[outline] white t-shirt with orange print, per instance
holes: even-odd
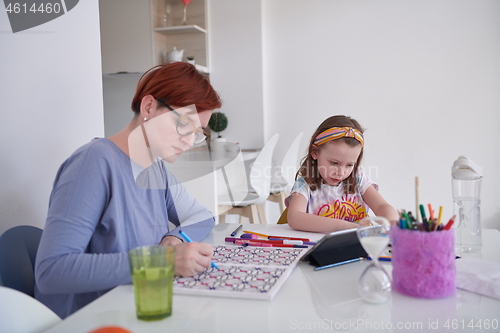
[[[308,201],[307,213],[339,219],[351,222],[356,222],[368,216],[369,208],[363,199],[363,194],[369,186],[373,185],[378,192],[379,186],[372,181],[359,169],[356,178],[357,184],[355,193],[349,194],[345,194],[343,182],[337,186],[332,186],[322,183],[319,189],[312,191],[309,186],[301,176],[296,180],[292,189],[291,194],[296,192],[302,194]],[[284,201],[287,207],[291,196]]]

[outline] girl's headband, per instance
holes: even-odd
[[[346,137],[350,137],[355,139],[360,142],[361,146],[364,147],[364,140],[362,132],[358,130],[351,127],[332,127],[320,133],[315,139],[314,144],[317,145],[321,145],[327,142],[335,140],[341,138]]]

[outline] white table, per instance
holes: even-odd
[[[216,216],[218,215],[218,203],[217,199],[218,195],[223,195],[227,190],[226,179],[232,187],[243,186],[247,186],[247,170],[245,166],[245,162],[255,159],[258,155],[258,151],[248,152],[240,151],[238,145],[231,143],[212,143],[212,151],[208,151],[206,147],[187,151],[174,163],[165,163],[166,167],[179,179],[191,194],[195,197],[204,205]]]
[[[381,304],[369,304],[360,299],[357,290],[357,280],[368,262],[362,261],[315,272],[307,263],[301,262],[272,301],[226,299],[225,298],[173,295],[173,316],[157,322],[144,322],[136,319],[133,289],[131,285],[119,286],[67,318],[47,332],[54,333],[69,333],[88,332],[102,325],[120,325],[135,333],[174,332],[276,332],[324,330],[358,332],[448,332],[452,331],[479,332],[498,332],[500,329],[451,330],[445,327],[445,323],[462,325],[461,319],[467,324],[474,318],[474,322],[500,320],[500,301],[484,296],[457,289],[456,295],[445,299],[429,300],[412,298],[393,292],[390,300]],[[483,231],[483,249],[481,255],[483,259],[500,262],[500,231],[491,229]],[[236,224],[218,224],[205,241],[214,244],[223,244],[224,240],[235,228]],[[254,231],[264,228],[276,228],[276,225],[248,225],[244,227]],[[391,270],[391,263],[384,263],[386,269]],[[403,328],[397,330],[398,325]]]

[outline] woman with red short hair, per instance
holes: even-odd
[[[180,62],[153,67],[141,77],[131,106],[135,114],[127,127],[117,134],[109,138],[97,138],[75,151],[59,168],[50,198],[48,214],[36,260],[35,275],[36,280],[35,297],[47,305],[63,318],[89,303],[117,285],[132,283],[127,252],[134,247],[148,245],[170,245],[176,248],[175,274],[185,276],[195,275],[210,266],[213,249],[210,245],[196,242],[204,238],[212,229],[215,222],[212,214],[186,191],[165,166],[163,161],[174,162],[185,150],[205,139],[202,128],[206,127],[213,110],[221,107],[221,101],[206,77],[198,72],[193,65]],[[184,243],[178,233],[180,226],[195,242]],[[169,220],[176,228],[169,230]]]

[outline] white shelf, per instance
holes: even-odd
[[[168,52],[172,51],[174,47],[178,50],[184,50],[184,55],[181,61],[187,61],[187,56],[193,56],[196,61],[196,66],[199,71],[208,73],[209,62],[208,41],[208,28],[207,0],[192,0],[189,6],[187,15],[188,25],[182,25],[183,2],[178,0],[150,0],[150,6],[151,10],[150,17],[150,30],[152,34],[152,46],[153,64],[156,65],[163,63],[166,59]],[[171,6],[171,13],[170,22],[174,22],[175,26],[164,26],[164,17],[166,5]],[[127,0],[130,1],[138,1],[136,0]]]
[[[144,73],[142,72],[119,72],[115,73],[104,73],[102,74],[103,78],[121,78],[132,77],[136,77],[140,78]]]
[[[177,26],[167,27],[155,28],[154,31],[165,35],[172,35],[185,34],[202,33],[206,33],[206,30],[196,25],[187,25],[183,26]]]

